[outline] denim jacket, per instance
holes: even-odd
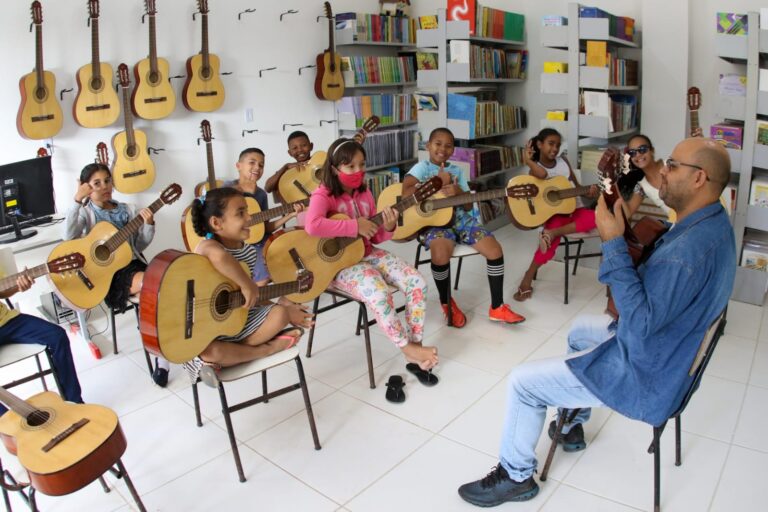
[[[624,239],[620,237],[602,244],[603,257],[598,276],[601,283],[609,285],[620,316],[615,336],[586,354],[568,360],[567,364],[576,377],[603,403],[626,416],[658,426],[668,419],[679,405],[692,380],[688,373],[707,328],[726,306],[733,287],[736,261],[734,235],[727,214],[718,202],[690,214],[659,239],[650,258],[638,268],[634,268]]]

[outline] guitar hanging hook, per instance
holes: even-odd
[[[303,123],[283,123],[282,127],[282,131],[285,132],[287,126],[293,127],[302,126],[303,126]]]
[[[31,34],[34,24],[35,23],[30,23],[29,27],[29,31]]]
[[[321,18],[324,18],[329,20],[334,19],[335,19],[335,16],[329,16],[331,17],[324,15],[320,15],[316,17],[316,23],[319,23]]]
[[[254,8],[248,8],[250,9],[246,9],[243,11],[239,12],[237,17],[239,22],[240,20],[241,22],[241,16],[244,14],[252,13],[256,11],[256,9]]]
[[[149,146],[147,148],[147,153],[151,155],[151,154],[155,154],[155,155],[159,154],[160,151],[165,151],[165,148],[156,148]]]
[[[333,119],[334,120],[320,120],[320,127],[324,126],[323,125],[323,123],[334,124],[332,123],[337,123],[337,120]]]
[[[303,66],[298,69],[298,74],[300,75],[302,74],[302,70],[311,68],[315,68],[317,66],[315,65],[306,65],[308,66]]]
[[[261,78],[263,72],[275,70],[278,68],[276,67],[270,67],[268,68],[264,68],[259,70],[259,78]]]
[[[282,22],[284,16],[291,14],[296,14],[300,12],[298,10],[290,9],[289,10],[284,12],[280,14],[279,20]]]
[[[73,90],[73,88],[67,88],[60,90],[60,94],[59,92],[60,97],[60,101],[63,101],[63,96],[65,93],[72,92]]]
[[[197,138],[197,143],[198,147],[200,145],[200,141],[204,139],[201,137],[199,138]],[[211,141],[212,140],[216,139],[214,137],[210,137]]]
[[[202,13],[198,10],[192,13],[192,20],[195,21],[196,21],[196,15]]]
[[[247,130],[243,129],[241,133],[241,137],[244,138],[246,133],[247,133],[249,134],[260,131],[257,129],[251,129]]]

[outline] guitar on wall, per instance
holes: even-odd
[[[700,90],[696,87],[690,87],[687,92],[687,100],[689,112],[690,126],[690,136],[693,137],[696,130],[700,129],[698,112],[701,107],[701,95]]]
[[[134,67],[135,85],[131,99],[132,108],[135,115],[142,118],[152,120],[165,118],[172,113],[175,108],[176,102],[175,92],[169,81],[169,65],[166,59],[157,57],[156,32],[156,11],[155,0],[145,0],[145,8],[149,21],[149,56],[139,61]]]
[[[147,150],[147,138],[145,132],[133,128],[133,121],[129,101],[130,76],[128,66],[122,62],[118,68],[119,80],[122,91],[125,130],[114,135],[112,139],[114,158],[112,169],[112,177],[115,188],[120,192],[128,194],[141,192],[151,187],[155,180],[155,167]]]
[[[433,198],[418,202],[414,208],[405,211],[400,219],[392,239],[396,241],[402,241],[412,239],[424,228],[435,226],[445,226],[452,221],[454,213],[454,207],[471,203],[506,197],[510,205],[516,200],[534,197],[539,193],[537,185],[531,183],[515,184],[510,181],[509,187],[478,192],[468,192],[447,197],[440,192]],[[380,193],[377,204],[377,209],[381,210],[385,207],[395,203],[402,197],[402,183],[396,183],[386,188]],[[442,187],[442,179],[439,186]]]
[[[113,69],[110,64],[100,61],[98,21],[99,17],[99,0],[89,0],[88,5],[92,44],[92,56],[91,63],[82,66],[76,74],[78,91],[73,106],[73,117],[80,126],[88,128],[98,128],[108,126],[116,122],[120,113],[120,104],[117,94],[112,86]]]
[[[322,53],[317,55],[316,62],[316,67],[317,73],[314,86],[315,92],[318,99],[334,101],[338,100],[343,96],[345,87],[343,77],[341,70],[341,59],[339,54],[335,50],[335,43],[334,39],[335,27],[335,22],[330,3],[326,1],[324,4],[325,14],[328,19],[329,41],[329,47]]]
[[[542,225],[553,216],[557,214],[569,214],[576,210],[576,196],[588,196],[591,186],[583,186],[575,187],[571,181],[565,176],[557,176],[546,179],[542,179],[529,175],[521,175],[511,179],[507,185],[511,186],[529,184],[535,186],[538,191],[535,195],[527,197],[518,197],[517,200],[508,202],[512,222],[520,229],[532,229]]]
[[[183,363],[199,355],[218,335],[236,335],[244,327],[248,314],[248,309],[242,307],[245,301],[236,283],[221,275],[206,256],[169,249],[161,252],[151,261],[145,273],[140,298],[139,326],[145,349],[174,363]],[[312,287],[313,274],[304,269],[294,270],[287,281],[269,285],[258,288],[260,301],[302,292]],[[247,265],[240,263],[244,270],[249,273]]]
[[[96,150],[96,157],[95,162],[103,165],[109,167],[109,158],[107,145],[103,142],[98,142]]]
[[[208,39],[208,15],[209,11],[207,0],[197,0],[199,13],[202,19],[202,48],[200,54],[188,58],[186,63],[187,77],[183,90],[183,102],[186,108],[192,111],[205,112],[215,111],[221,107],[225,99],[224,87],[220,77],[220,61],[218,56],[209,52]]]
[[[23,272],[10,275],[0,279],[0,293],[6,293],[16,289],[16,279],[22,275],[27,275],[33,279],[53,273],[61,274],[75,271],[82,268],[85,264],[85,259],[81,253],[72,253],[54,259],[44,264],[38,265],[28,269]]]
[[[115,412],[104,406],[66,402],[57,394],[49,391],[42,392],[23,401],[0,386],[0,401],[10,410],[0,418],[0,436],[7,450],[18,457],[19,462],[29,474],[31,485],[38,491],[51,496],[65,495],[77,491],[97,479],[119,461],[127,446],[127,442]]]
[[[345,237],[323,238],[308,235],[303,228],[291,228],[275,234],[269,238],[264,247],[264,257],[271,277],[278,282],[290,278],[291,268],[285,263],[292,259],[301,268],[306,268],[314,274],[313,285],[305,292],[285,296],[296,303],[306,302],[319,296],[328,286],[339,271],[357,263],[363,258],[365,247],[361,237]],[[442,186],[442,180],[438,177],[434,177],[419,185],[411,196],[400,200],[391,206],[400,214],[437,193]],[[383,213],[380,212],[368,219],[379,227],[384,223]],[[336,214],[329,218],[336,220],[346,220],[350,218],[343,214]]]
[[[17,128],[20,135],[25,138],[37,140],[51,138],[61,130],[63,123],[62,110],[56,96],[56,85],[55,76],[52,72],[44,70],[43,63],[42,28],[43,17],[41,3],[36,0],[31,4],[32,18],[35,29],[35,47],[36,55],[34,71],[21,77],[19,84],[21,96],[21,102],[17,116]]]
[[[327,152],[319,151],[312,155],[310,159],[286,170],[278,181],[278,190],[283,201],[289,203],[308,199],[312,192],[319,186],[321,179],[320,173],[327,158]],[[376,116],[370,116],[352,138],[362,145],[368,133],[376,130],[380,124],[380,119]]]
[[[132,258],[132,251],[128,240],[138,232],[144,222],[142,216],[138,215],[119,230],[112,224],[105,221],[98,222],[85,237],[60,243],[51,252],[48,258],[49,262],[61,256],[76,252],[85,255],[86,261],[84,267],[70,276],[51,274],[50,279],[58,294],[72,309],[85,310],[95,307],[105,298],[109,289],[114,273],[128,265]],[[182,189],[178,184],[171,184],[162,192],[161,196],[147,207],[155,214],[162,206],[175,202],[181,195]]]

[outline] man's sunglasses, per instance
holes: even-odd
[[[638,147],[631,149],[627,148],[626,153],[632,158],[633,158],[638,154],[642,154],[640,155],[647,153],[650,149],[651,148],[647,145],[642,145]]]

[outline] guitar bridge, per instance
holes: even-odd
[[[192,336],[192,328],[194,324],[194,299],[195,295],[194,284],[194,280],[188,280],[187,284],[185,310],[185,339],[190,339]]]
[[[196,95],[198,97],[202,97],[217,96],[219,92],[215,91],[203,91],[201,92],[197,92]]]
[[[123,173],[122,175],[124,178],[128,178],[140,176],[146,174],[146,170],[142,169],[142,170],[135,171],[127,173]]]
[[[146,104],[163,102],[167,101],[167,97],[158,97],[154,98],[148,98],[144,99],[144,103]]]
[[[331,88],[339,88],[340,86],[340,84],[333,83],[335,84],[327,84],[326,87],[330,89]]]
[[[79,278],[88,289],[88,290],[92,290],[94,289],[94,285],[84,272],[80,269],[79,268],[76,272],[77,277]]]
[[[87,418],[83,418],[72,425],[60,433],[55,436],[47,443],[41,448],[43,452],[48,452],[65,439],[81,428],[91,421]]]
[[[49,115],[36,116],[32,116],[31,119],[32,122],[37,122],[50,120],[54,119],[54,115],[52,114],[47,114]]]
[[[89,112],[90,111],[107,110],[111,108],[111,104],[104,104],[102,105],[96,105],[88,106],[84,109]]]
[[[532,215],[535,215],[536,213],[535,205],[532,198],[527,198],[526,200],[528,204],[529,209],[529,213]]]

